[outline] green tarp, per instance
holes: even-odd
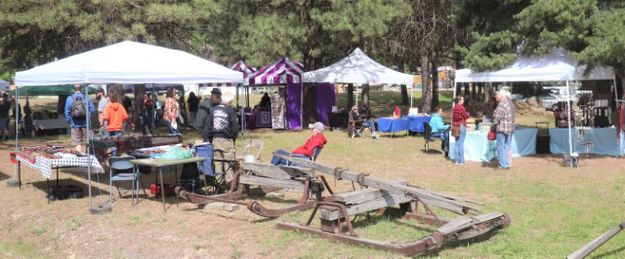
[[[18,88],[20,96],[52,96],[71,95],[73,92],[73,85],[56,85],[52,86],[23,86]],[[95,93],[98,87],[93,86],[89,86],[89,93]],[[15,95],[15,90],[12,90],[11,93]],[[84,88],[83,86],[82,92],[84,92]]]

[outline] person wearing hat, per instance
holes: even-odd
[[[214,151],[214,160],[223,160],[230,161],[235,160],[235,143],[239,129],[239,125],[237,116],[235,112],[229,105],[235,97],[232,93],[226,93],[221,96],[221,103],[217,103],[212,107],[211,112],[207,119],[207,123],[208,127],[207,131],[209,140],[211,138]],[[216,166],[216,173],[224,173],[219,171],[221,171],[222,167]]]
[[[273,153],[278,154],[289,155],[295,157],[299,157],[308,159],[313,158],[315,149],[323,149],[327,143],[327,139],[323,133],[325,127],[323,123],[319,122],[314,122],[312,129],[312,134],[303,145],[289,152],[285,150],[278,150]],[[283,165],[287,164],[287,161],[281,158],[274,156],[271,161],[272,164],[277,165]]]
[[[362,132],[362,130],[361,130],[363,126],[362,122],[360,118],[359,110],[357,105],[354,105],[350,111],[348,115],[348,124],[347,131],[349,136],[353,138],[357,135],[360,136]]]
[[[506,90],[499,90],[496,95],[496,99],[498,103],[497,107],[494,112],[492,125],[495,129],[496,133],[496,155],[499,162],[499,169],[509,169],[511,166],[511,147],[512,137],[515,127],[515,111],[514,106],[510,98],[510,93]]]

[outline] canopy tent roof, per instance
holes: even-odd
[[[456,82],[515,82],[548,81],[567,81],[590,80],[614,80],[614,72],[610,67],[602,66],[596,67],[587,74],[585,72],[587,66],[583,65],[579,65],[562,50],[557,50],[547,55],[536,57],[518,57],[514,64],[502,70],[482,72],[474,72],[469,69],[461,69],[456,71]]]
[[[184,91],[184,86],[180,84],[146,84],[145,87],[146,92],[153,92],[151,91],[160,92],[166,91],[170,88],[173,88],[182,91]],[[132,93],[134,90],[134,85],[128,84],[124,84],[122,87],[124,93]],[[21,89],[20,92],[21,94]]]
[[[39,86],[24,86],[19,88],[19,94],[22,96],[52,96],[71,95],[74,91],[73,85],[51,85],[43,87]],[[96,93],[98,87],[90,85],[88,89],[89,93]],[[11,90],[12,94],[14,94],[15,90]],[[84,92],[84,87],[82,87],[82,88]]]
[[[303,78],[304,82],[320,83],[324,82],[329,83],[344,83],[367,84],[398,84],[413,85],[413,75],[402,73],[388,68],[372,59],[357,47],[350,55],[327,67],[304,73]]]
[[[139,84],[152,83],[188,84],[199,83],[228,82],[243,83],[243,74],[220,65],[185,52],[152,45],[129,41],[121,42],[75,55],[27,70],[16,73],[15,82],[18,87],[69,84],[104,83]]]
[[[242,72],[244,77],[247,78],[248,75],[253,73],[257,71],[256,69],[251,66],[250,66],[243,61],[244,60],[240,60],[231,66],[231,69],[237,71]]]
[[[251,85],[283,84],[300,83],[304,67],[302,63],[296,61],[292,61],[286,57],[283,57],[269,65],[262,68],[254,73],[250,74],[246,77],[246,82]]]

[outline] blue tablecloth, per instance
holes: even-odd
[[[590,153],[593,154],[617,156],[625,154],[625,151],[623,143],[623,134],[621,134],[621,139],[617,138],[615,128],[596,128],[588,130],[583,130],[583,137],[580,137],[579,130],[574,128],[571,129],[573,146],[575,147],[572,151],[582,154]],[[558,154],[569,153],[568,130],[567,128],[549,128],[550,142],[550,150],[552,154]],[[581,144],[585,142],[592,142],[592,148],[587,153],[586,147]]]
[[[379,131],[382,132],[392,132],[405,131],[409,130],[409,122],[408,118],[402,118],[396,119],[389,117],[382,117],[384,118],[379,118],[377,119]]]
[[[409,126],[409,130],[412,132],[424,133],[425,131],[423,124],[425,123],[429,123],[431,116],[408,116]]]
[[[487,133],[479,131],[469,131],[466,136],[464,146],[465,160],[470,161],[487,162],[495,158],[495,154],[496,142],[487,140]],[[533,155],[536,153],[536,138],[538,130],[535,128],[519,128],[513,133],[512,146],[512,153],[513,157],[519,157]],[[450,151],[449,155],[453,160],[454,156],[454,151],[455,138],[451,137],[450,140]]]

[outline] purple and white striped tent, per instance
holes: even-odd
[[[264,67],[257,71],[245,77],[245,81],[250,85],[267,85],[290,84],[300,83],[303,72],[303,64],[296,61],[292,61],[286,57],[283,57],[269,65]]]

